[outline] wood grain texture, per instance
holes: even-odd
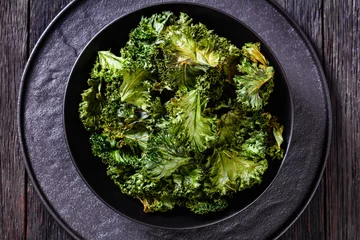
[[[17,98],[22,71],[26,63],[27,49],[27,37],[28,5],[26,0],[17,0],[13,1],[0,1],[0,65],[0,107],[1,111],[0,118],[0,215],[0,239],[24,239],[26,195],[25,188],[25,172],[22,160],[18,141],[16,119]]]
[[[360,109],[359,105],[360,101],[360,1],[352,0],[346,0],[342,1],[334,0],[326,0],[324,4],[324,57],[331,95],[334,114],[334,137],[326,171],[326,208],[328,213],[327,222],[327,239],[360,239],[360,128]]]
[[[61,228],[48,212],[41,202],[30,180],[28,180],[27,189],[27,220],[26,239],[37,240],[42,240],[46,239],[55,240],[60,240],[72,239],[65,230]],[[58,13],[62,9],[71,1],[69,0],[55,0],[51,1],[35,0],[30,0],[29,14],[29,43],[30,49],[33,49],[37,41],[45,29],[50,23],[51,21]]]

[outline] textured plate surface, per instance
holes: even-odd
[[[142,16],[150,16],[155,13],[166,11],[171,11],[176,15],[183,11],[194,19],[206,25],[209,29],[213,29],[215,33],[230,40],[240,46],[248,42],[260,42],[262,52],[275,69],[275,87],[266,110],[277,116],[279,120],[284,126],[284,141],[282,145],[283,149],[287,149],[291,133],[293,108],[287,82],[278,62],[262,39],[240,22],[232,17],[217,10],[195,4],[183,3],[173,4],[159,4],[139,10],[115,20],[98,33],[89,43],[81,53],[74,66],[68,81],[64,102],[64,127],[68,146],[76,167],[83,179],[99,198],[119,213],[129,218],[151,226],[176,229],[194,228],[203,227],[226,219],[236,214],[254,202],[265,191],[275,178],[283,161],[269,161],[269,167],[263,176],[261,184],[240,192],[228,201],[228,207],[222,211],[204,215],[197,215],[184,208],[177,208],[166,213],[144,213],[142,205],[139,200],[122,194],[120,189],[107,175],[107,165],[103,164],[101,160],[93,155],[89,141],[90,134],[85,129],[79,118],[78,106],[81,101],[81,93],[88,88],[87,81],[99,51],[111,49],[113,53],[118,53],[128,40],[128,33],[137,26]]]
[[[287,158],[274,182],[259,200],[233,218],[209,227],[193,230],[180,231],[157,229],[141,225],[124,218],[109,208],[93,194],[83,181],[76,171],[66,145],[63,126],[63,101],[67,79],[79,54],[95,34],[113,20],[130,12],[146,6],[168,1],[154,0],[148,1],[132,0],[90,0],[86,1],[74,1],[51,24],[39,41],[30,58],[23,77],[19,103],[19,129],[28,172],[43,201],[53,215],[66,230],[76,238],[91,239],[268,239],[275,238],[290,226],[307,204],[315,191],[324,168],[330,134],[331,119],[329,100],[323,72],[312,48],[297,28],[279,9],[267,1],[259,0],[233,0],[223,1],[197,0],[196,3],[215,7],[237,18],[246,24],[264,40],[279,61],[289,82],[290,90],[293,96],[294,112],[293,133]]]

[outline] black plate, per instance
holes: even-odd
[[[117,54],[127,41],[129,32],[137,26],[143,16],[147,16],[164,11],[172,11],[177,15],[181,12],[185,12],[197,22],[202,22],[210,29],[214,29],[216,34],[227,38],[239,47],[248,42],[261,42],[262,51],[275,69],[275,88],[267,110],[277,115],[285,126],[284,136],[286,141],[282,146],[286,149],[291,130],[292,116],[292,111],[290,95],[287,84],[278,62],[262,39],[241,22],[230,16],[212,8],[191,4],[162,4],[138,10],[116,20],[104,28],[86,47],[77,60],[69,79],[65,97],[64,112],[64,119],[67,142],[75,164],[81,175],[96,195],[112,208],[123,215],[139,222],[154,226],[168,228],[191,228],[202,227],[225,219],[237,213],[249,205],[262,194],[275,178],[282,161],[269,161],[269,167],[264,176],[262,184],[246,191],[239,193],[229,201],[229,207],[223,211],[203,216],[195,214],[186,209],[181,208],[165,213],[144,213],[140,201],[122,194],[119,188],[106,174],[106,165],[102,163],[100,159],[93,156],[89,142],[89,134],[85,130],[79,118],[78,107],[81,100],[80,94],[87,88],[87,79],[96,59],[97,51],[110,49]]]
[[[44,204],[61,225],[75,238],[94,239],[268,239],[275,238],[285,231],[301,213],[310,200],[321,178],[329,146],[331,115],[326,81],[319,61],[309,42],[293,21],[274,4],[263,0],[233,0],[225,1],[197,0],[196,2],[218,9],[240,20],[262,38],[271,52],[267,52],[267,57],[275,56],[272,62],[278,62],[288,83],[293,101],[293,122],[291,126],[292,133],[288,143],[287,156],[273,182],[258,200],[228,220],[204,228],[189,230],[170,230],[158,229],[138,224],[123,217],[103,203],[86,185],[76,170],[68,150],[64,134],[63,115],[65,90],[70,73],[79,55],[94,36],[104,27],[116,19],[129,13],[150,5],[170,1],[156,0],[141,1],[137,0],[89,0],[85,1],[73,1],[51,24],[40,39],[31,55],[23,76],[19,101],[19,134],[25,157],[25,164],[30,177]],[[201,21],[210,21],[210,17]]]

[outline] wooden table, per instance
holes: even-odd
[[[325,68],[331,95],[334,119],[333,141],[326,170],[320,185],[310,204],[302,215],[280,239],[310,239],[320,240],[324,239],[337,240],[360,239],[360,0],[275,0],[281,4],[300,25],[312,42]],[[17,134],[16,113],[19,85],[22,73],[28,57],[36,42],[45,28],[56,15],[71,0],[0,0],[0,169],[0,239],[39,239],[62,240],[71,238],[55,221],[43,206],[33,188],[32,184],[29,180],[25,171]]]

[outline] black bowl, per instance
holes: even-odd
[[[270,112],[278,116],[280,121],[284,126],[284,141],[283,148],[287,149],[291,133],[292,117],[292,102],[287,82],[280,65],[264,41],[250,29],[241,22],[234,18],[217,10],[202,5],[178,3],[151,6],[135,11],[112,22],[97,34],[85,48],[77,60],[68,81],[64,106],[64,120],[67,143],[75,165],[79,173],[90,188],[101,200],[115,211],[132,220],[156,227],[178,229],[203,227],[226,219],[238,213],[259,198],[272,182],[280,169],[282,161],[269,161],[269,168],[264,175],[262,184],[237,194],[229,202],[228,208],[223,211],[201,216],[195,214],[185,209],[178,208],[166,213],[144,213],[141,202],[123,194],[120,190],[106,174],[106,165],[102,163],[100,159],[93,156],[89,142],[89,134],[84,128],[79,118],[78,111],[78,106],[81,100],[80,94],[87,88],[87,80],[97,55],[97,51],[110,49],[117,54],[127,41],[129,32],[136,27],[142,16],[147,16],[167,10],[175,13],[184,12],[188,14],[197,22],[202,22],[210,29],[214,29],[218,35],[228,38],[240,48],[245,42],[260,42],[265,56],[275,68],[275,87],[274,92],[267,107]]]

